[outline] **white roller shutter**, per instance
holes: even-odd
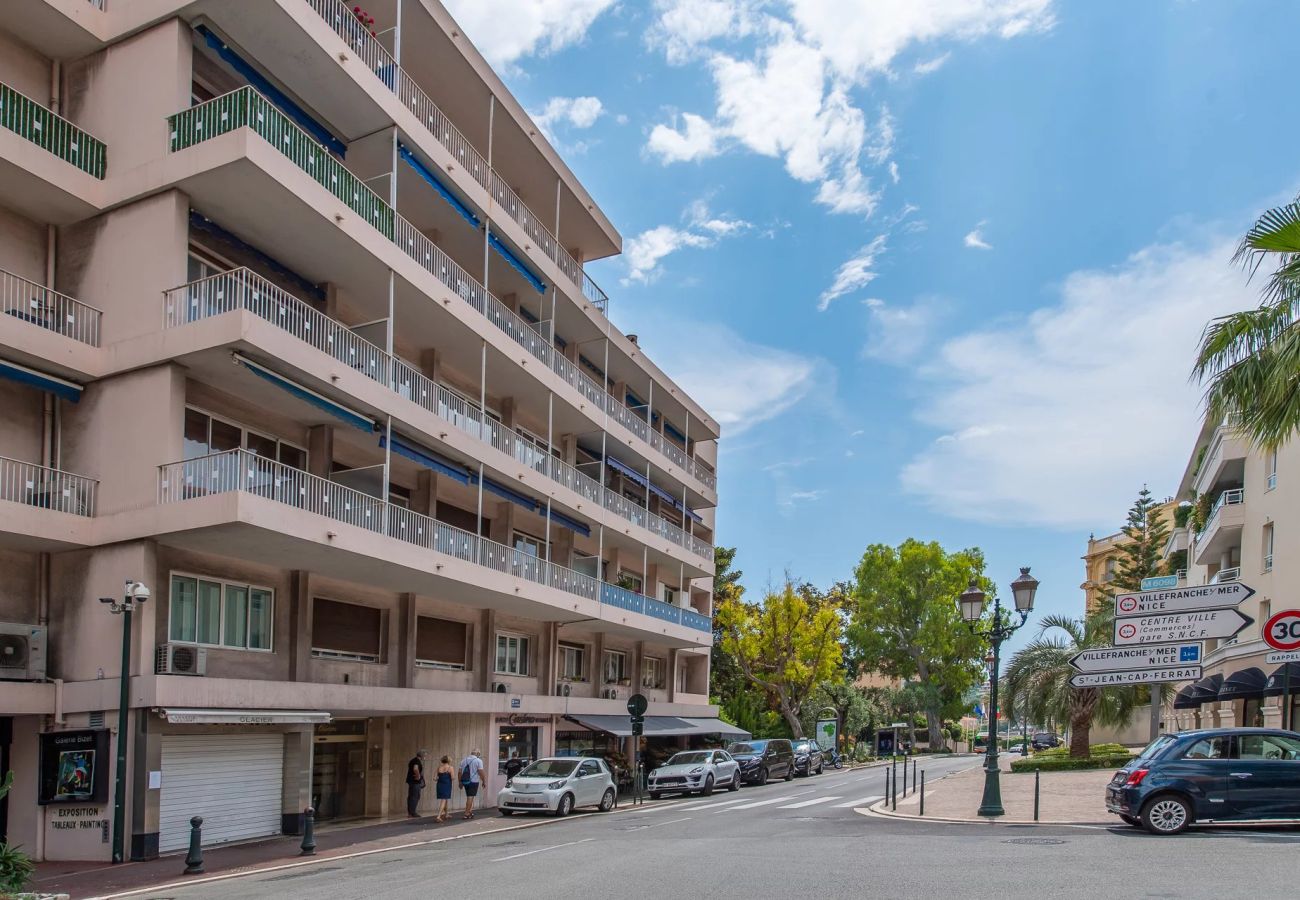
[[[280,834],[281,827],[283,741],[282,734],[196,734],[162,736],[162,783],[160,803],[159,844],[160,853],[187,848],[192,816],[203,817],[202,834],[204,846],[235,840]]]

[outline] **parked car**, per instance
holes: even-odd
[[[1035,751],[1055,748],[1061,745],[1061,740],[1058,735],[1052,732],[1043,731],[1034,733],[1031,743],[1032,747]]]
[[[806,776],[821,774],[825,765],[824,754],[820,747],[815,740],[804,739],[792,741],[795,763],[795,774]]]
[[[786,739],[761,739],[733,743],[727,747],[727,752],[740,765],[742,781],[746,783],[764,784],[774,778],[783,778],[788,781],[794,778],[795,764],[793,749],[790,741]]]
[[[1230,822],[1300,820],[1300,733],[1264,728],[1230,728],[1193,731],[1159,737],[1116,774],[1105,790],[1106,808],[1130,825],[1143,827],[1154,835],[1173,835],[1192,825]]]
[[[698,750],[680,752],[671,757],[665,764],[651,771],[648,777],[648,790],[652,799],[657,799],[665,793],[698,793],[706,796],[711,794],[716,787],[726,787],[730,790],[738,790],[741,784],[740,766],[727,752],[720,750]]]
[[[517,812],[550,812],[558,816],[566,816],[578,806],[595,806],[602,812],[612,809],[616,799],[616,788],[610,769],[603,759],[593,757],[552,757],[537,760],[517,774],[509,785],[498,792],[497,805],[501,815],[509,816]]]

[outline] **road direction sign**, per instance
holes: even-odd
[[[1168,615],[1150,615],[1116,620],[1113,644],[1117,646],[1170,643],[1232,637],[1255,620],[1233,609],[1211,609],[1194,612],[1185,612]]]
[[[1218,584],[1121,594],[1116,597],[1115,614],[1117,618],[1141,616],[1163,613],[1173,613],[1234,607],[1255,593],[1253,589],[1240,582],[1227,582]]]
[[[1295,651],[1277,651],[1267,654],[1265,658],[1266,663],[1270,665],[1274,665],[1293,662],[1300,662],[1300,650]]]
[[[1079,673],[1102,673],[1159,669],[1200,664],[1203,654],[1203,644],[1199,642],[1186,642],[1181,644],[1142,645],[1131,647],[1116,647],[1085,650],[1075,655],[1069,662]]]
[[[1098,687],[1137,684],[1158,683],[1174,681],[1196,680],[1201,678],[1204,672],[1201,665],[1191,665],[1154,669],[1089,673],[1078,673],[1071,677],[1070,684],[1075,687]]]
[[[1279,612],[1271,616],[1262,628],[1262,635],[1265,642],[1271,647],[1279,651],[1293,651],[1300,650],[1300,609],[1292,609]]]
[[[1155,576],[1142,579],[1140,587],[1142,592],[1174,588],[1177,586],[1179,580],[1177,574],[1173,575]]]

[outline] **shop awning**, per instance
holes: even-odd
[[[1218,692],[1223,682],[1223,674],[1215,674],[1204,678],[1190,686],[1190,696],[1198,706],[1208,702],[1215,702],[1218,698]]]
[[[1289,668],[1289,687],[1291,695],[1300,695],[1300,662],[1293,661],[1281,665],[1269,675],[1262,693],[1263,697],[1278,697],[1282,696],[1287,685],[1286,673]]]
[[[595,731],[599,731],[620,737],[628,737],[632,735],[630,717],[625,715],[569,715],[566,719]],[[661,716],[645,716],[643,726],[643,735],[648,736],[672,736],[702,733],[688,721],[680,718]]]
[[[1250,667],[1232,673],[1225,678],[1217,694],[1217,700],[1222,701],[1244,699],[1258,699],[1263,697],[1267,678],[1264,672],[1259,667]]]
[[[692,733],[709,735],[716,734],[722,737],[740,740],[747,740],[751,738],[752,734],[736,726],[727,723],[717,718],[688,718],[682,720],[693,725],[697,730]]]
[[[163,708],[156,711],[171,724],[225,724],[244,725],[327,724],[332,720],[329,712],[312,710],[228,709],[215,709]]]
[[[81,385],[8,361],[0,361],[0,378],[13,381],[55,394],[57,396],[74,403],[79,401],[83,389]]]
[[[1193,695],[1194,691],[1194,685],[1189,685],[1178,691],[1173,701],[1173,705],[1174,709],[1197,709],[1201,705],[1200,701],[1196,700]]]
[[[343,405],[321,395],[288,378],[237,353],[233,353],[234,360],[255,375],[297,398],[354,427],[367,432],[374,432],[377,427],[375,422]]]

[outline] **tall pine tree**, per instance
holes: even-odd
[[[1144,486],[1128,513],[1126,523],[1121,530],[1128,540],[1118,546],[1119,556],[1115,577],[1109,585],[1111,595],[1120,591],[1127,592],[1140,590],[1142,579],[1163,574],[1163,551],[1168,538],[1169,526],[1162,516],[1161,503],[1153,499],[1149,490]]]

